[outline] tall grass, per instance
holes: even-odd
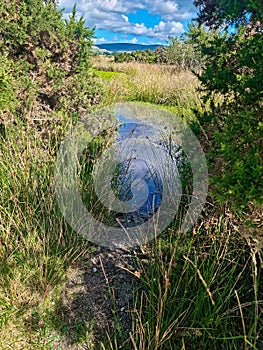
[[[200,85],[196,76],[189,70],[178,69],[178,67],[154,64],[144,64],[136,62],[122,63],[114,63],[108,58],[98,58],[93,63],[98,75],[102,80],[106,86],[107,95],[109,103],[112,102],[124,101],[122,100],[148,102],[160,105],[168,106],[181,116],[185,117],[189,120],[194,118],[194,109],[201,110],[203,105],[201,99],[201,94],[196,90]]]
[[[0,135],[0,222],[0,307],[2,332],[0,338],[0,349],[8,348],[7,344],[13,341],[13,348],[19,347],[24,340],[26,349],[30,347],[30,339],[27,339],[26,329],[23,324],[33,311],[49,299],[49,308],[52,304],[52,297],[56,298],[56,288],[64,280],[65,269],[69,264],[87,251],[88,247],[66,224],[57,206],[53,185],[53,169],[56,147],[51,141],[44,144],[37,133],[24,128],[19,122],[16,126],[6,128],[5,133]],[[14,334],[18,334],[18,340],[16,341]],[[6,328],[10,333],[3,332]]]
[[[112,343],[107,347],[115,350],[119,349],[144,350],[165,349],[163,350],[200,349],[256,349],[261,350],[263,329],[262,314],[263,301],[262,292],[259,287],[262,279],[262,272],[253,251],[238,232],[235,219],[229,214],[225,215],[217,210],[206,208],[207,212],[191,232],[181,234],[173,225],[158,238],[146,246],[141,247],[141,251],[136,253],[136,260],[142,286],[137,295],[136,307],[133,312],[133,328],[126,340],[121,343]]]
[[[228,218],[217,217],[217,223],[206,229],[201,226],[197,227],[195,232],[188,235],[183,235],[171,229],[168,237],[161,238],[153,244],[150,265],[145,268],[142,264],[143,279],[145,286],[145,291],[142,297],[143,312],[139,315],[136,332],[131,336],[139,349],[260,349],[260,336],[262,329],[258,315],[263,304],[263,300],[258,300],[258,283],[260,283],[260,274],[256,274],[256,268],[249,250],[238,234],[234,234],[229,225]]]

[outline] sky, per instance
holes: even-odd
[[[64,9],[65,18],[69,16],[72,10],[74,3],[76,3],[78,16],[84,16],[86,25],[91,28],[96,27],[95,34],[96,38],[94,44],[126,42],[141,44],[166,44],[169,35],[174,36],[182,34],[187,29],[187,25],[192,18],[196,17],[197,11],[193,4],[193,0],[76,0],[73,2],[70,0],[59,0],[59,7]]]

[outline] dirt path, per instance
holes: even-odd
[[[132,318],[136,317],[134,308],[136,291],[140,286],[138,275],[133,257],[128,251],[116,250],[111,250],[103,248],[98,248],[91,255],[83,265],[77,266],[68,273],[68,280],[62,293],[61,305],[58,307],[57,314],[63,324],[64,336],[63,340],[55,345],[55,349],[67,350],[68,349],[103,349],[99,342],[107,342],[108,335],[112,338],[116,337],[120,341],[129,338],[129,333],[132,329]]]

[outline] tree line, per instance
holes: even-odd
[[[166,64],[176,66],[183,69],[190,69],[201,68],[203,65],[203,59],[201,55],[200,51],[196,45],[191,41],[188,34],[186,35],[181,35],[180,37],[174,36],[168,36],[168,45],[164,46],[158,46],[155,50],[151,51],[150,49],[144,50],[137,50],[133,52],[128,52],[114,53],[114,61],[119,63],[124,62],[135,62],[154,64]],[[193,24],[188,27],[190,32],[195,25]]]

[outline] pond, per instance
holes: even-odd
[[[180,228],[184,232],[194,224],[206,201],[208,182],[207,168],[204,154],[198,141],[190,129],[183,120],[172,113],[155,106],[135,103],[125,103],[115,105],[114,112],[119,124],[116,136],[112,132],[113,144],[105,149],[97,159],[92,160],[92,175],[89,171],[87,181],[82,189],[79,179],[80,164],[82,155],[87,153],[87,140],[96,139],[96,135],[100,135],[96,130],[91,137],[90,127],[99,125],[88,117],[89,126],[82,123],[76,126],[62,144],[56,161],[55,186],[58,203],[64,216],[73,229],[88,240],[101,245],[111,247],[129,247],[143,244],[157,236],[163,231],[180,215],[183,202],[183,217],[180,216],[181,223]],[[107,115],[107,110],[97,112],[98,121]],[[89,199],[94,194],[95,202]]]
[[[117,154],[117,165],[111,181],[111,186],[117,199],[122,203],[116,212],[116,219],[119,225],[125,227],[132,227],[142,223],[155,215],[162,202],[164,194],[167,194],[167,186],[169,189],[169,195],[174,198],[178,196],[180,192],[180,178],[177,167],[180,162],[178,157],[180,153],[179,147],[171,142],[167,125],[160,122],[134,116],[127,115],[123,109],[119,108],[116,112],[116,116],[119,122],[118,132],[115,141],[115,150]],[[111,206],[113,210],[115,206]]]

